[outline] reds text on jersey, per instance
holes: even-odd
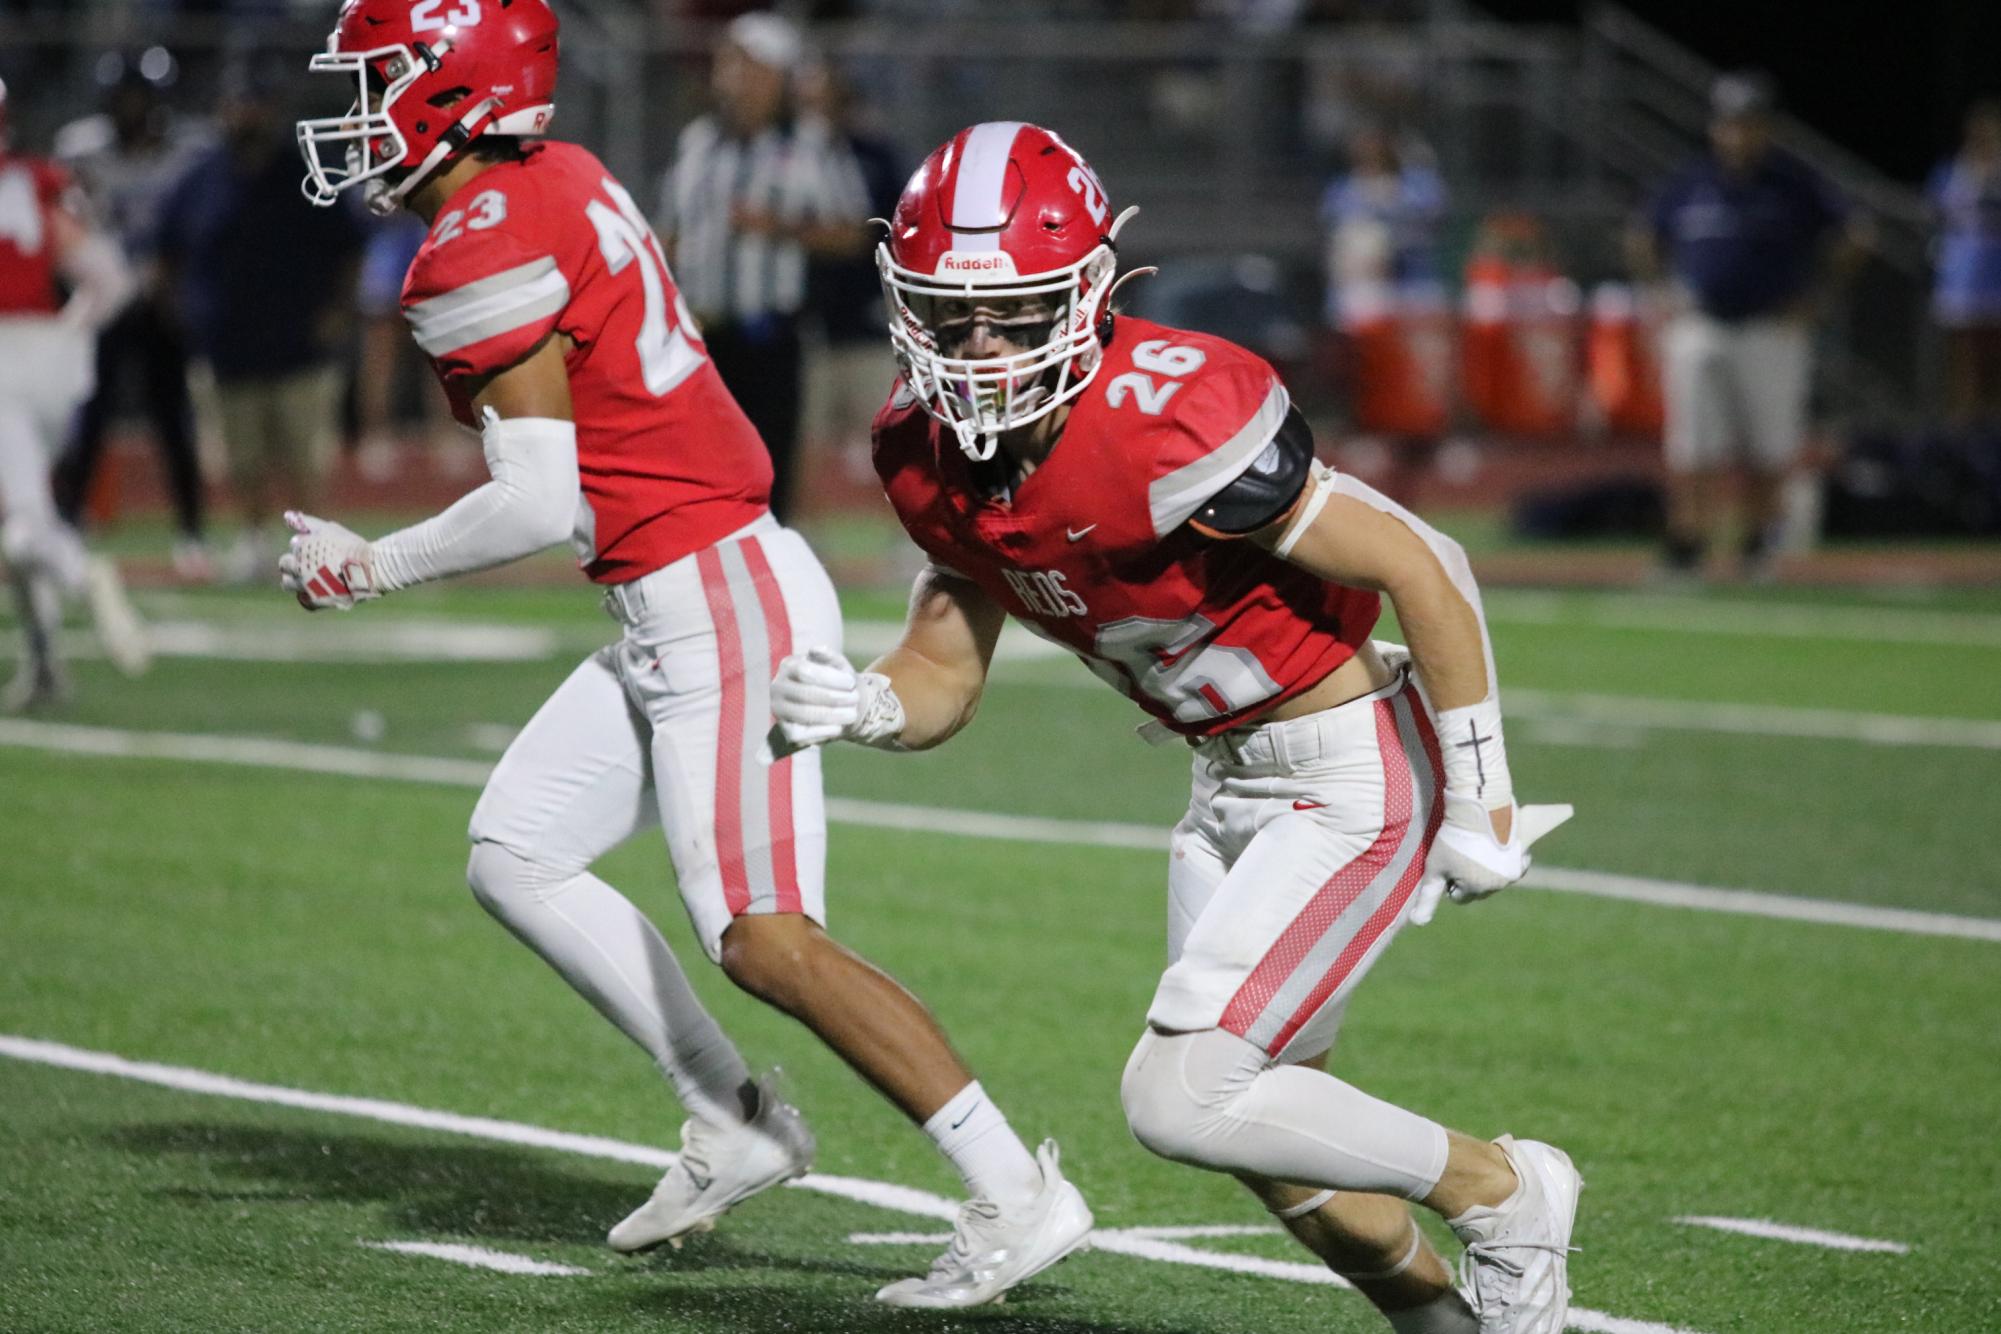
[[[59,312],[62,300],[57,283],[58,243],[53,216],[66,208],[64,200],[71,190],[68,174],[57,164],[41,158],[0,154],[0,317],[50,315]]]
[[[1289,399],[1268,363],[1228,341],[1121,316],[1095,381],[1074,403],[1051,455],[1007,496],[984,493],[985,467],[970,461],[900,383],[874,425],[874,462],[904,528],[935,562],[970,579],[1032,630],[1077,652],[1093,670],[1185,736],[1218,733],[1312,687],[1364,644],[1381,610],[1376,593],[1327,583],[1247,542],[1205,539],[1185,521],[1223,487],[1257,463],[1289,411]]]
[[[626,582],[712,544],[766,512],[772,473],[768,452],[712,366],[649,226],[629,195],[591,153],[573,144],[551,142],[526,146],[522,160],[494,165],[467,182],[440,210],[405,279],[402,304],[419,346],[429,355],[460,419],[475,428],[468,383],[518,362],[553,332],[574,343],[566,355],[585,509],[579,513],[579,557],[589,578],[604,583]]]

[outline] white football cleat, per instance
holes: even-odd
[[[689,1233],[712,1230],[715,1220],[739,1203],[760,1192],[805,1174],[811,1166],[816,1143],[799,1112],[761,1085],[759,1110],[749,1123],[726,1128],[693,1117],[684,1124],[681,1155],[659,1182],[648,1201],[616,1225],[607,1236],[610,1247],[631,1254],[669,1242],[677,1248]]]
[[[1478,1322],[1479,1334],[1563,1334],[1571,1293],[1567,1278],[1567,1258],[1582,1179],[1567,1155],[1551,1145],[1503,1136],[1494,1141],[1512,1165],[1520,1184],[1513,1198],[1498,1207],[1475,1207],[1450,1222],[1466,1249],[1460,1263],[1460,1287]]]
[[[1009,1290],[1086,1245],[1094,1219],[1079,1190],[1060,1173],[1056,1142],[1046,1139],[1036,1154],[1043,1178],[1043,1188],[1028,1203],[1006,1211],[992,1199],[974,1198],[961,1207],[951,1243],[924,1277],[899,1280],[878,1290],[877,1299],[896,1307],[956,1309],[1000,1301]]]
[[[108,557],[93,555],[87,561],[85,590],[95,633],[107,656],[120,672],[129,677],[138,677],[147,671],[151,663],[151,652],[145,627],[128,598],[117,566]]]

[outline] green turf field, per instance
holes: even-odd
[[[753,1062],[776,1065],[820,1136],[819,1182],[755,1200],[682,1251],[626,1260],[602,1248],[602,1232],[646,1193],[679,1120],[650,1066],[476,907],[463,885],[464,828],[480,770],[579,656],[613,630],[584,589],[488,585],[414,593],[345,617],[306,618],[275,593],[158,593],[141,601],[175,651],[135,684],[84,658],[70,710],[0,732],[0,1330],[555,1330],[1341,1334],[1382,1328],[1356,1295],[1329,1285],[1232,1183],[1151,1159],[1125,1132],[1116,1087],[1161,962],[1162,856],[1150,847],[1185,800],[1186,752],[1136,741],[1137,712],[1068,662],[1009,652],[974,728],[933,755],[833,757],[832,928],[923,994],[1026,1136],[1055,1135],[1103,1230],[1099,1247],[972,1317],[897,1316],[869,1298],[942,1247],[955,1179],[926,1143],[801,1031],[732,991],[691,945],[656,841],[623,848],[602,870],[656,914]],[[1626,1334],[2000,1330],[2001,882],[1992,849],[2001,789],[2001,593],[1899,598],[1775,592],[1678,598],[1496,591],[1491,606],[1519,785],[1529,799],[1574,801],[1579,816],[1546,846],[1541,881],[1405,934],[1359,993],[1336,1062],[1346,1078],[1471,1132],[1522,1132],[1566,1145],[1588,1179],[1572,1266],[1576,1328]],[[377,1245],[450,1242],[582,1272],[504,1273]],[[1688,1225],[1688,1215],[1768,1222],[1894,1246],[1860,1251]],[[901,597],[886,589],[850,597],[852,638],[880,637]],[[427,1111],[615,1141],[521,1143],[532,1131],[426,1120]],[[970,835],[956,810],[1044,818]]]

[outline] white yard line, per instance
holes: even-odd
[[[157,656],[282,663],[395,663],[424,661],[509,662],[540,661],[555,655],[562,641],[548,629],[487,623],[383,618],[372,621],[362,633],[349,624],[299,619],[294,625],[252,620],[233,622],[157,619],[146,624],[146,638]],[[93,635],[72,634],[65,636],[65,652],[77,657],[102,657]],[[18,649],[18,633],[0,634],[0,655]]]
[[[1755,602],[1728,602],[1697,598],[1635,594],[1545,593],[1499,589],[1482,595],[1488,620],[1501,624],[1564,625],[1757,638],[1806,638],[1873,643],[1968,647],[2001,647],[2001,616],[1975,612],[1936,611],[1885,607],[1837,607]]]
[[[1924,746],[1955,749],[2001,750],[2001,721],[1756,704],[1680,700],[1508,688],[1503,691],[1508,720],[1530,721],[1569,730],[1550,739],[1556,744],[1593,744],[1624,748],[1637,744],[1640,734],[1650,730],[1691,731],[1790,739],[1826,740],[1885,746]],[[1004,632],[995,659],[1004,664],[1047,661],[1072,656],[1058,646],[1021,631],[1011,638]],[[863,622],[848,626],[848,648],[853,655],[864,660],[894,643],[899,628],[883,622]],[[1036,683],[1097,690],[1103,683],[1080,667]],[[2001,646],[2001,630],[1994,642]]]
[[[1116,1229],[1122,1235],[1142,1239],[1171,1240],[1285,1235],[1285,1228],[1275,1225],[1198,1225],[1176,1226],[1145,1226]]]
[[[127,1079],[179,1090],[441,1131],[584,1156],[660,1166],[671,1164],[675,1156],[662,1149],[490,1118],[467,1116],[376,1099],[313,1092],[249,1081],[187,1068],[134,1060],[37,1039],[0,1034],[0,1057]],[[1094,1249],[1146,1259],[1313,1284],[1346,1285],[1322,1266],[1216,1253],[1114,1230],[1092,1234]],[[957,1217],[957,1204],[931,1193],[889,1183],[812,1173],[789,1184],[795,1187],[831,1194],[888,1210],[947,1220]],[[1694,1334],[1698,1331],[1623,1319],[1588,1310],[1572,1309],[1568,1328],[1599,1334]],[[417,1253],[442,1255],[442,1251],[478,1248],[390,1242],[388,1249],[427,1248]],[[904,1236],[913,1234],[854,1234]]]
[[[1534,864],[1522,886],[1658,906],[1918,935],[2001,943],[2001,920],[1795,897],[1762,892],[1728,889],[1603,872],[1575,870]]]
[[[543,1276],[589,1276],[593,1271],[573,1266],[536,1260],[527,1256],[464,1244],[411,1241],[364,1241],[358,1243],[367,1248],[444,1260],[471,1267],[493,1270],[509,1274]]]
[[[1677,1223],[1755,1237],[1853,1252],[1908,1254],[1911,1248],[1908,1244],[1885,1240],[1860,1237],[1829,1231],[1783,1224],[1771,1221],[1710,1216],[1683,1216],[1673,1220]]]
[[[1503,691],[1507,719],[1614,729],[1628,733],[1636,729],[1686,730],[1756,736],[1844,741],[1872,745],[2001,750],[2001,721],[1900,715],[1781,706],[1688,701],[1513,689]]]
[[[1752,736],[1847,741],[1861,744],[2001,750],[2001,721],[1511,689],[1505,692],[1509,716],[1570,729],[1549,738],[1553,744],[1631,746],[1641,730],[1690,730]],[[147,627],[154,651],[161,656],[286,663],[535,662],[581,650],[575,641],[546,629],[491,623],[379,618],[362,635],[330,622],[290,623],[157,621]],[[1069,651],[1009,623],[997,647],[996,660],[1006,665],[1070,659]],[[887,621],[856,621],[846,627],[849,654],[865,661],[896,643],[902,626]],[[1988,645],[1985,631],[1974,628],[2001,618],[1967,616],[1941,623],[1939,633],[1963,620],[1959,638],[1938,641]],[[1096,690],[1102,683],[1081,668],[1037,683]],[[71,635],[68,647],[77,656],[102,656],[91,636]],[[1730,607],[1727,615],[1751,634],[1762,621]],[[1670,626],[1678,608],[1668,604],[1647,614]],[[0,657],[11,651],[17,636],[0,632]],[[2001,628],[1990,641],[2001,646]],[[1955,614],[1897,614],[1951,617]]]
[[[481,787],[492,766],[486,762],[399,754],[354,748],[256,738],[111,729],[0,718],[0,746],[121,758],[169,759],[465,787]],[[1523,886],[1659,906],[1938,937],[2001,943],[2001,920],[1805,898],[1537,864]],[[825,803],[830,821],[902,831],[1057,845],[1077,845],[1158,852],[1167,849],[1167,830],[1138,824],[1013,815],[831,797]]]

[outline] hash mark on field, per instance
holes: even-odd
[[[126,730],[0,718],[0,746],[129,759],[167,759],[476,788],[483,785],[492,768],[487,762],[250,737]],[[1596,871],[1550,867],[1537,862],[1522,886],[1661,906],[1940,937],[2001,943],[2001,920],[1721,888]],[[1166,830],[1134,824],[1003,814],[830,797],[825,808],[831,822],[895,830],[1071,846],[1077,845],[1166,852]]]
[[[527,1256],[464,1244],[411,1241],[363,1241],[358,1244],[367,1248],[439,1259],[472,1267],[519,1275],[550,1276],[590,1276],[594,1271],[573,1266],[536,1260]]]
[[[0,1034],[0,1057],[84,1072],[124,1078],[183,1091],[358,1118],[612,1160],[666,1167],[677,1156],[659,1148],[483,1117],[473,1117],[377,1099],[315,1092],[259,1083],[188,1068],[135,1060],[38,1039]],[[1321,1266],[1213,1252],[1115,1230],[1094,1231],[1090,1244],[1098,1251],[1311,1284],[1345,1286],[1345,1282]],[[925,1191],[885,1182],[810,1173],[788,1185],[846,1198],[890,1211],[944,1220],[955,1219],[959,1209],[953,1202]],[[1572,1308],[1568,1328],[1594,1334],[1697,1334],[1701,1332]]]
[[[1779,1223],[1768,1220],[1742,1219],[1711,1216],[1681,1216],[1672,1221],[1681,1224],[1707,1228],[1754,1237],[1818,1246],[1842,1251],[1908,1254],[1912,1248],[1907,1244]]]

